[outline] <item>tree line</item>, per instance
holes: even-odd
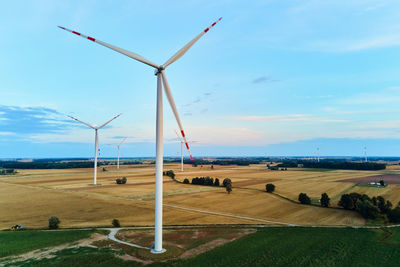
[[[386,168],[386,164],[373,162],[359,162],[343,161],[323,160],[319,162],[314,161],[297,160],[299,161],[285,161],[277,165],[277,167],[296,167],[300,164],[305,168],[313,168],[334,169],[338,169],[359,170],[382,170]]]

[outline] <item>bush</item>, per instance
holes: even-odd
[[[311,200],[307,195],[306,193],[300,193],[298,199],[301,204],[311,204]]]
[[[106,172],[107,170],[104,166],[102,169],[103,172]]]
[[[49,229],[58,229],[59,227],[60,222],[59,218],[55,216],[51,216],[48,221],[49,225]]]
[[[225,187],[228,185],[226,184],[230,184],[228,183],[232,184],[231,180],[229,178],[225,178],[223,181],[223,186]]]
[[[324,192],[321,196],[320,203],[322,207],[328,207],[330,204],[330,200],[329,196],[325,193]]]
[[[232,184],[231,183],[227,183],[226,187],[225,187],[227,192],[228,192],[229,195],[232,190]]]
[[[118,184],[122,184],[122,179],[118,178],[116,180],[117,185]]]
[[[190,183],[188,179],[186,177],[183,182],[185,184],[189,184]]]
[[[275,185],[271,184],[266,184],[266,192],[271,193],[275,190]]]
[[[215,177],[214,186],[219,186],[220,184],[219,180],[220,179],[216,178]]]
[[[126,184],[127,180],[126,176],[125,178],[124,176],[121,180],[122,185],[123,184]]]
[[[117,228],[121,226],[119,220],[117,219],[113,219],[112,222],[113,227],[116,227]]]
[[[379,183],[381,186],[385,186],[385,184],[384,180],[380,180]]]

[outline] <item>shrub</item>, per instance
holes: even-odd
[[[306,193],[300,193],[298,199],[301,204],[311,204],[311,200],[307,195]]]
[[[275,190],[275,185],[273,184],[266,184],[266,192],[271,193]]]
[[[118,178],[116,180],[117,185],[118,184],[122,184],[122,179]]]
[[[103,172],[106,172],[107,170],[104,166],[102,169]]]
[[[183,182],[185,184],[189,184],[190,183],[188,179],[186,177]]]
[[[113,227],[116,227],[117,228],[121,226],[119,220],[117,219],[113,219],[112,222]]]
[[[123,184],[126,184],[127,180],[126,176],[125,178],[124,176],[121,180],[122,185]]]
[[[320,202],[321,206],[326,207],[328,207],[330,204],[330,200],[329,196],[325,193],[324,192],[321,196]]]
[[[228,183],[225,188],[226,188],[226,190],[228,193],[229,195],[232,190],[232,184],[230,183]]]
[[[384,180],[380,180],[379,183],[381,186],[385,186],[385,184]]]
[[[48,221],[49,225],[49,229],[58,229],[59,227],[60,222],[59,218],[55,216],[51,216]]]
[[[216,178],[215,177],[214,186],[219,186],[220,184],[219,180],[220,179]]]
[[[225,178],[223,181],[223,186],[226,187],[228,183],[232,184],[231,180],[229,178]]]

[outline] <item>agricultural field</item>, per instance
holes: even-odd
[[[188,228],[184,229],[180,228],[165,230],[170,242],[166,244],[167,252],[159,255],[152,255],[145,249],[132,248],[107,240],[105,233],[97,232],[90,232],[90,237],[84,236],[78,240],[58,245],[54,244],[42,249],[37,249],[23,253],[19,251],[8,257],[0,257],[0,265],[9,266],[156,266],[395,266],[400,256],[400,229],[396,228],[356,229],[352,228],[310,227],[226,227]],[[149,242],[149,230],[125,230],[119,235],[126,240],[141,242],[145,244]],[[46,241],[52,235],[57,239],[57,230],[46,233],[42,231],[35,231],[34,236],[46,235]],[[76,230],[71,234],[75,237],[82,234]],[[7,242],[3,248],[8,246]]]
[[[233,192],[228,195],[223,187],[188,185],[177,182],[166,176],[164,178],[164,225],[263,224],[333,225],[365,225],[365,220],[355,212],[338,209],[329,209],[316,206],[301,205],[297,203],[298,193],[306,193],[316,202],[323,192],[330,196],[333,206],[336,206],[341,194],[352,192],[366,193],[370,195],[382,195],[397,205],[400,200],[400,184],[391,183],[383,188],[361,186],[351,180],[364,177],[400,173],[397,166],[383,171],[323,170],[301,169],[289,169],[285,171],[269,171],[263,164],[247,166],[205,166],[194,167],[185,164],[185,172],[180,172],[180,164],[165,164],[164,169],[175,171],[177,181],[198,176],[218,177],[221,181],[228,176],[233,182]],[[90,185],[93,181],[93,169],[33,170],[18,170],[18,174],[0,177],[0,215],[0,229],[8,229],[16,223],[29,228],[46,228],[48,218],[54,214],[61,219],[60,228],[111,226],[111,219],[118,218],[123,226],[154,225],[154,165],[144,164],[141,165],[122,165],[120,170],[116,170],[115,166],[109,166],[105,172],[99,167],[97,186]],[[275,194],[265,193],[265,183],[272,183],[276,185]],[[127,177],[128,182],[124,185],[116,185],[115,178]]]

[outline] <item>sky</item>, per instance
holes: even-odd
[[[112,157],[116,155],[115,145],[124,137],[129,137],[121,149],[121,155],[127,157],[155,156],[156,77],[152,68],[106,48],[60,29],[58,25],[66,27],[139,54],[158,64],[162,64],[183,46],[220,17],[224,18],[200,39],[185,55],[165,70],[187,137],[194,142],[191,149],[193,156],[315,156],[318,147],[321,156],[363,156],[365,146],[369,156],[400,156],[400,18],[400,1],[346,0],[193,1],[38,1],[1,1],[0,16],[0,158],[92,157],[94,150],[94,131],[68,118],[68,114],[91,124],[102,124],[117,114],[124,113],[99,133],[101,157]],[[164,156],[179,156],[180,146],[174,131],[179,128],[164,96]]]

